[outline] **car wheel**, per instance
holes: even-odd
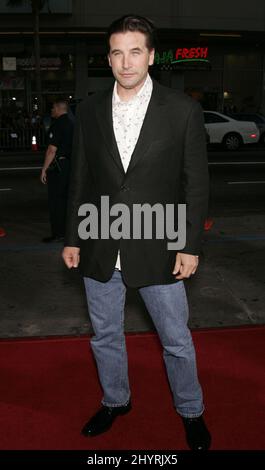
[[[242,143],[242,139],[240,135],[235,133],[229,133],[231,134],[227,134],[223,139],[223,144],[226,150],[232,150],[234,151],[239,149]]]

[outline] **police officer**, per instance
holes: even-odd
[[[67,197],[70,169],[70,159],[72,150],[73,128],[73,121],[68,116],[68,105],[66,101],[62,100],[56,100],[53,105],[51,115],[55,120],[50,128],[48,138],[48,146],[46,151],[45,158],[40,178],[42,183],[48,185],[48,197],[51,231],[51,236],[43,238],[43,242],[52,242],[63,241],[65,230],[65,225],[67,201]]]

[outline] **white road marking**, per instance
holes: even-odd
[[[10,191],[13,189],[11,188],[0,188],[0,191]]]
[[[35,169],[39,170],[43,168],[40,166],[33,166],[31,167],[4,167],[0,168],[0,171],[7,171],[24,170],[37,170]]]
[[[230,181],[228,182],[226,183],[228,184],[265,184],[265,181]]]
[[[252,164],[250,165],[257,164],[265,164],[265,161],[229,161],[213,162],[209,161],[208,164],[211,165],[241,165]]]

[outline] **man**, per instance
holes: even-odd
[[[196,272],[203,225],[207,210],[208,178],[204,125],[200,105],[180,91],[172,90],[161,86],[149,77],[148,68],[154,62],[154,28],[150,21],[139,16],[126,16],[115,21],[109,28],[109,63],[116,81],[110,90],[93,95],[82,103],[79,109],[74,140],[75,152],[69,197],[68,216],[68,226],[63,257],[68,268],[80,266],[83,273],[90,316],[95,334],[91,341],[104,394],[101,408],[85,425],[81,433],[86,436],[95,436],[109,429],[117,417],[130,411],[131,406],[123,323],[126,285],[138,288],[157,329],[164,351],[164,358],[176,409],[184,423],[188,445],[192,449],[201,450],[210,448],[210,435],[202,416],[204,408],[201,388],[197,376],[195,354],[191,336],[187,327],[188,309],[183,279],[188,278]],[[80,220],[78,213],[80,205],[82,216],[85,203],[92,203],[99,209],[102,195],[109,196],[111,205],[118,203],[125,204],[130,210],[138,204],[179,204],[182,193],[187,205],[187,238],[185,248],[177,252],[167,250],[167,237],[160,239],[101,237],[84,237],[78,227]],[[100,214],[99,227],[106,223],[105,214]]]
[[[63,241],[65,230],[65,226],[67,202],[67,198],[70,170],[70,159],[72,150],[73,128],[73,122],[68,116],[68,106],[66,101],[62,100],[57,100],[53,105],[51,114],[55,121],[50,128],[48,138],[48,145],[42,170],[40,179],[43,184],[48,183],[48,197],[51,232],[51,236],[43,238],[43,242],[58,242]]]

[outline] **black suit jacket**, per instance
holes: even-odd
[[[109,195],[111,205],[124,202],[131,210],[133,204],[170,204],[187,203],[187,238],[186,245],[182,252],[193,254],[199,253],[204,221],[207,214],[208,192],[208,169],[205,133],[202,110],[200,105],[182,92],[161,86],[154,81],[152,94],[140,134],[126,173],[123,167],[114,135],[112,119],[112,96],[113,88],[94,94],[83,101],[79,106],[76,121],[73,147],[71,181],[70,185],[65,246],[80,247],[80,266],[82,274],[104,282],[110,279],[114,271],[118,250],[120,250],[122,273],[125,283],[133,287],[176,282],[172,272],[175,262],[176,252],[167,250],[167,238],[146,240],[122,239],[95,239],[81,240],[78,235],[78,226],[82,218],[77,214],[81,203],[91,203],[100,208],[100,196]]]

